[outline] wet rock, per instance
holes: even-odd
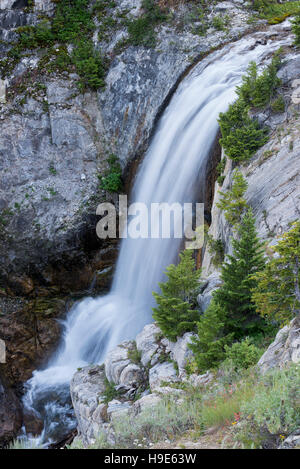
[[[33,370],[44,363],[57,346],[60,337],[61,327],[57,320],[60,317],[64,314],[66,306],[64,300],[55,298],[40,298],[27,301],[17,298],[12,298],[8,296],[0,297],[0,339],[4,340],[6,344],[6,361],[5,370],[6,374],[15,385],[19,385],[30,378]]]
[[[22,425],[22,413],[20,403],[13,390],[10,388],[2,374],[0,369],[0,448],[6,446],[15,438],[20,430]]]
[[[34,285],[33,280],[29,277],[24,275],[19,277],[15,276],[10,276],[7,283],[10,290],[14,291],[17,295],[24,296],[29,295],[34,289]]]
[[[41,435],[42,432],[44,427],[44,423],[43,422],[37,414],[25,408],[24,407],[23,414],[23,424],[26,430],[26,433],[31,435],[35,437],[36,436]]]

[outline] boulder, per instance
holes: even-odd
[[[189,345],[191,342],[191,338],[197,334],[187,332],[174,343],[170,341],[166,351],[170,351],[170,357],[177,363],[178,367],[179,375],[185,372],[185,367],[188,361],[193,355],[192,351],[190,350]]]
[[[158,387],[160,387],[163,382],[167,382],[170,383],[179,381],[178,375],[173,363],[171,362],[166,362],[164,363],[159,363],[150,369],[149,374],[149,383],[151,391]]]
[[[262,356],[258,362],[258,366],[263,374],[273,368],[282,368],[289,363],[298,363],[300,360],[300,325],[298,320],[294,319],[290,324],[284,327],[278,332],[274,341]]]
[[[105,362],[105,373],[108,381],[117,385],[122,385],[130,387],[137,387],[144,382],[144,371],[141,366],[131,362],[131,361],[128,357],[128,352],[135,349],[135,341],[124,341],[124,342],[108,353]]]
[[[211,383],[214,378],[214,374],[208,371],[207,372],[201,375],[194,373],[188,376],[184,376],[182,379],[183,381],[188,383],[195,387],[207,386],[207,385]]]
[[[150,363],[152,358],[158,350],[159,346],[157,338],[159,334],[161,336],[161,331],[157,325],[153,323],[154,324],[149,324],[145,326],[143,330],[137,335],[136,340],[136,345],[139,352],[141,352],[141,361],[144,366],[146,366]]]
[[[144,396],[135,402],[132,407],[131,412],[135,415],[136,415],[144,411],[149,408],[156,406],[162,399],[159,395],[155,394],[150,394],[145,396]]]
[[[107,408],[108,408],[107,404],[103,402],[103,394],[105,391],[105,373],[102,366],[89,366],[83,368],[76,373],[72,379],[70,387],[71,397],[78,424],[78,433],[84,444],[89,444],[96,438],[108,420]]]
[[[197,300],[202,312],[205,312],[209,305],[211,301],[213,292],[217,289],[222,285],[222,281],[220,278],[220,273],[218,272],[213,272],[206,280],[202,293],[198,295]]]
[[[125,414],[127,414],[132,405],[132,403],[127,401],[123,402],[115,399],[108,403],[107,412],[108,417],[112,420],[112,419],[117,418]]]

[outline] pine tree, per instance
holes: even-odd
[[[225,192],[220,192],[220,200],[217,204],[217,207],[224,211],[226,220],[234,227],[239,223],[244,212],[247,207],[247,203],[244,197],[244,195],[247,189],[248,185],[241,172],[237,170],[233,175],[232,185],[231,189]]]
[[[153,317],[157,322],[165,336],[171,340],[174,340],[185,332],[190,331],[195,329],[195,324],[199,316],[197,311],[191,307],[195,291],[199,285],[200,270],[195,270],[195,264],[192,255],[192,250],[186,250],[180,254],[180,263],[176,266],[171,264],[166,270],[167,281],[159,284],[161,290],[161,294],[153,293],[157,303],[157,307],[153,309]]]
[[[233,338],[233,334],[224,335],[224,329],[226,318],[226,313],[214,299],[213,299],[207,309],[201,317],[197,325],[197,336],[193,337],[190,347],[194,354],[197,367],[200,373],[217,366],[225,357],[225,346],[231,343]]]
[[[263,271],[259,272],[253,277],[257,284],[253,289],[253,300],[256,304],[257,310],[262,316],[274,320],[278,320],[283,323],[287,322],[295,316],[300,320],[300,221],[296,221],[288,232],[284,234],[282,238],[274,248],[275,253],[279,255],[270,260]]]
[[[262,320],[256,313],[255,305],[252,300],[252,290],[258,283],[252,275],[263,270],[265,265],[263,250],[263,246],[258,237],[255,227],[255,219],[250,208],[244,216],[238,231],[239,238],[233,241],[233,255],[228,256],[228,260],[222,267],[221,277],[224,283],[220,289],[215,292],[214,298],[221,308],[226,311],[225,332],[233,332],[236,338],[238,339],[261,330],[264,324]]]

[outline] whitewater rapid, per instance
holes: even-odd
[[[72,308],[63,324],[63,336],[60,346],[45,369],[35,371],[32,378],[27,382],[24,405],[44,420],[44,431],[40,438],[41,442],[56,440],[75,425],[69,398],[69,383],[76,369],[92,363],[102,363],[108,351],[124,340],[134,338],[144,325],[152,321],[153,291],[158,289],[158,282],[162,280],[165,268],[177,258],[182,239],[122,239],[113,285],[109,294],[96,298],[87,298]],[[199,194],[204,194],[206,167],[210,153],[218,132],[218,117],[235,98],[235,90],[251,61],[263,63],[270,59],[270,53],[287,43],[290,39],[270,40],[267,32],[253,35],[210,55],[195,67],[181,83],[160,120],[154,136],[137,175],[133,190],[132,201],[146,203],[148,207],[152,202],[183,203],[195,201]],[[266,40],[260,42],[256,39],[263,36]]]

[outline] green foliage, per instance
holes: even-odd
[[[241,408],[241,412],[245,423],[238,429],[237,438],[248,446],[255,440],[257,448],[263,446],[265,440],[270,440],[270,436],[275,436],[275,445],[280,441],[279,435],[288,435],[299,428],[300,420],[300,369],[299,365],[294,365],[284,370],[276,370],[260,378],[260,382],[256,386],[255,393],[252,399],[246,401]]]
[[[210,253],[212,256],[212,262],[215,267],[216,267],[220,266],[223,262],[225,253],[224,248],[224,244],[222,240],[220,239],[215,240],[212,236],[208,234],[207,237],[208,249]]]
[[[128,24],[128,29],[129,37],[128,42],[133,45],[137,46],[139,45],[147,47],[154,47],[156,42],[154,27],[166,19],[166,15],[160,7],[160,6],[156,4],[154,0],[143,0],[142,5],[144,10],[144,14],[140,17],[136,19],[131,20]]]
[[[283,21],[288,17],[299,13],[300,9],[300,1],[291,1],[279,3],[277,0],[253,0],[252,3],[253,7],[258,13],[259,18],[267,19],[270,24],[277,24]]]
[[[242,85],[237,88],[238,100],[231,105],[226,113],[221,113],[219,117],[219,121],[222,137],[220,141],[228,157],[236,161],[244,161],[248,159],[262,146],[268,141],[268,132],[267,128],[260,128],[258,122],[249,116],[249,110],[252,108],[265,108],[274,96],[281,81],[277,77],[277,72],[281,63],[280,55],[282,55],[280,49],[274,56],[271,62],[259,76],[255,61],[250,63],[247,73],[242,79]]]
[[[245,201],[244,195],[247,189],[248,185],[247,181],[243,177],[242,173],[240,171],[236,170],[233,175],[232,185],[231,189],[225,192],[220,192],[220,200],[216,206],[225,212],[225,217],[229,224],[235,227],[240,223],[243,214],[247,206],[246,199]]]
[[[122,170],[120,164],[116,155],[112,154],[108,159],[109,169],[105,176],[99,176],[100,182],[101,180],[100,187],[101,189],[106,190],[110,192],[120,192],[123,186],[122,179]]]
[[[259,239],[255,227],[255,220],[251,209],[249,209],[244,216],[238,231],[238,239],[232,241],[233,250],[233,254],[229,256],[227,262],[222,266],[221,277],[223,284],[214,294],[214,298],[218,304],[226,313],[225,333],[234,333],[235,339],[240,339],[249,335],[253,335],[264,329],[264,323],[256,313],[256,308],[252,298],[252,290],[256,287],[257,282],[253,275],[263,270],[265,266],[263,244]]]
[[[106,403],[110,402],[111,400],[116,399],[119,397],[120,397],[120,392],[115,389],[115,383],[108,381],[108,380],[105,376],[105,389],[103,395],[103,402]]]
[[[279,50],[273,57],[271,62],[264,70],[261,75],[258,75],[258,70],[255,62],[251,62],[248,69],[247,75],[244,76],[242,80],[242,85],[237,89],[237,93],[240,99],[248,106],[258,108],[263,108],[269,104],[277,89],[281,82],[277,76],[278,70],[281,64],[281,51]]]
[[[62,0],[58,2],[54,18],[52,24],[52,30],[57,40],[63,43],[74,42],[80,37],[84,36],[88,37],[94,28],[92,17],[89,7],[89,0]]]
[[[271,108],[273,112],[277,113],[281,113],[285,111],[285,102],[283,97],[281,96],[280,96],[274,100],[271,104]]]
[[[92,36],[95,26],[93,22],[92,13],[90,9],[88,0],[60,0],[57,4],[54,16],[51,20],[43,20],[35,26],[26,26],[18,29],[19,40],[8,53],[8,57],[6,61],[0,61],[0,69],[6,73],[12,70],[21,56],[23,49],[45,48],[46,51],[39,64],[39,68],[48,71],[52,71],[57,70],[62,71],[67,70],[73,66],[80,77],[78,84],[80,90],[84,90],[88,87],[95,90],[104,86],[104,76],[105,72],[103,60],[99,53],[94,51]],[[74,47],[70,57],[66,45],[71,42]],[[65,45],[57,48],[56,43]]]
[[[217,174],[217,181],[219,185],[222,185],[224,181],[225,177],[223,174],[225,169],[226,163],[226,157],[224,157],[218,164],[216,168]]]
[[[167,281],[159,284],[162,293],[153,293],[158,307],[153,308],[153,316],[165,336],[171,340],[176,340],[177,336],[181,336],[184,332],[193,330],[195,327],[195,323],[198,318],[198,312],[190,307],[194,296],[194,292],[199,285],[198,281],[200,274],[200,270],[195,270],[194,261],[192,257],[193,250],[185,250],[180,255],[180,263],[176,266],[171,264],[166,270]]]
[[[78,85],[81,90],[83,90],[88,87],[96,90],[97,89],[105,86],[104,78],[105,72],[102,60],[98,53],[94,51],[93,42],[85,39],[84,39],[77,42],[75,47],[72,53],[71,58],[76,68],[77,73],[79,74],[80,78]]]
[[[224,330],[226,319],[226,311],[224,311],[216,301],[212,300],[212,301],[207,309],[200,318],[197,324],[197,336],[193,337],[190,347],[194,354],[197,367],[199,372],[205,372],[206,370],[216,368],[221,361],[225,359],[225,345],[231,343],[233,338],[232,334],[224,335]]]
[[[135,346],[133,349],[129,349],[127,355],[128,359],[132,361],[134,363],[138,365],[142,364],[141,363],[141,352],[137,350],[136,343]]]
[[[300,292],[299,288],[300,282],[300,276],[299,272],[300,266],[300,220],[293,224],[291,229],[282,236],[282,238],[273,249],[277,256],[270,260],[263,271],[256,273],[253,277],[256,283],[252,290],[253,294],[252,299],[256,306],[257,310],[262,316],[271,320],[277,320],[284,324],[288,322],[294,316],[300,316]]]
[[[300,46],[300,11],[292,23],[292,30],[295,35],[295,45]]]
[[[226,360],[230,361],[234,368],[239,370],[244,368],[246,369],[256,364],[264,351],[257,347],[251,342],[248,337],[240,342],[236,342],[229,346],[225,345],[225,354]]]
[[[257,121],[250,118],[248,114],[249,108],[240,98],[236,102],[230,105],[228,111],[225,113],[220,113],[219,119],[219,123],[222,135],[220,142],[224,149],[228,157],[236,161],[244,161],[248,159],[262,146],[268,141],[267,133],[267,129],[260,129]]]
[[[226,28],[230,23],[230,19],[229,15],[216,15],[218,16],[214,16],[212,21],[212,25],[215,29],[219,31],[223,31],[227,29]]]

